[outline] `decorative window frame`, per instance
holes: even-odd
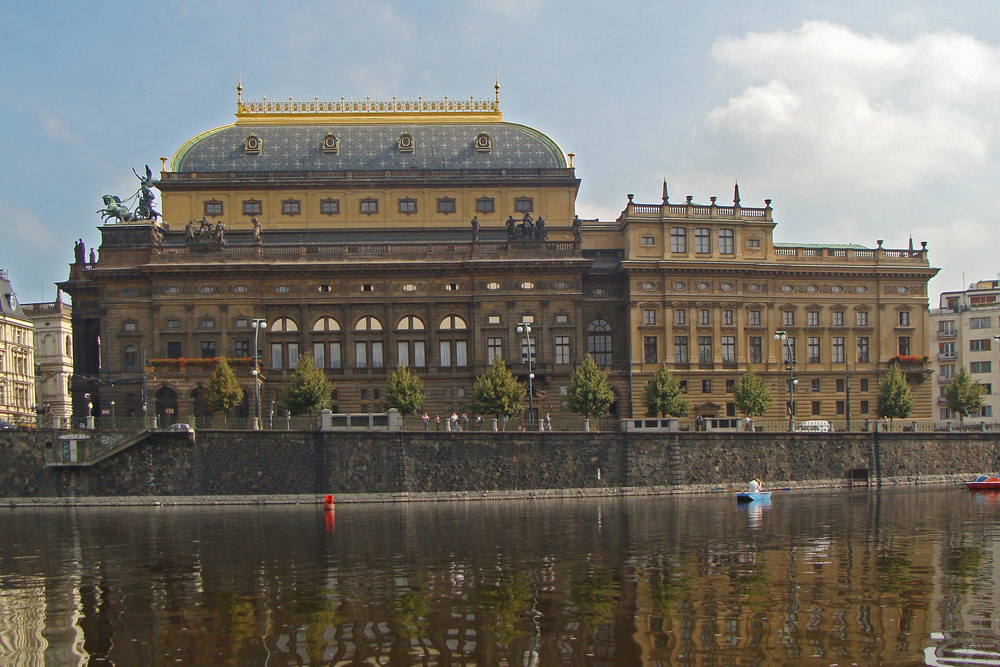
[[[515,198],[514,203],[514,211],[517,213],[526,213],[534,211],[533,204],[533,198],[531,197],[523,196]]]
[[[414,153],[415,149],[415,140],[409,133],[405,132],[399,136],[397,143],[398,153]]]
[[[331,216],[340,214],[340,199],[328,198],[326,199],[320,200],[320,214]]]
[[[481,154],[488,154],[492,152],[492,139],[486,132],[482,132],[475,138],[475,152]]]
[[[379,200],[376,198],[370,197],[366,197],[359,200],[359,214],[372,215],[378,214],[379,210]]]
[[[293,217],[301,214],[301,201],[297,199],[287,199],[281,201],[282,209],[282,215]]]
[[[339,155],[339,140],[332,132],[328,132],[324,137],[321,144],[322,152],[327,155]]]
[[[253,216],[262,215],[262,201],[254,199],[250,199],[242,201],[243,215],[246,216]]]
[[[398,213],[406,215],[410,215],[418,213],[418,200],[412,197],[398,198]]]
[[[457,213],[457,206],[456,199],[451,197],[446,197],[437,198],[437,213],[447,215]]]
[[[248,155],[260,155],[262,152],[262,140],[256,134],[251,134],[244,139],[244,152]]]
[[[206,217],[218,217],[223,215],[224,207],[223,202],[219,200],[214,199],[208,200],[203,203],[203,212]]]
[[[496,212],[495,198],[491,197],[484,197],[476,198],[476,213],[490,214]]]

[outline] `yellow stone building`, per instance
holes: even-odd
[[[167,422],[208,415],[201,397],[217,357],[228,356],[248,393],[239,415],[270,415],[278,391],[302,355],[310,356],[336,383],[336,412],[381,411],[387,375],[403,364],[423,376],[430,415],[469,412],[473,380],[499,355],[523,381],[533,374],[533,412],[567,422],[566,395],[571,372],[588,352],[608,371],[616,393],[615,416],[644,416],[641,388],[663,362],[685,381],[694,410],[704,417],[733,416],[732,384],[749,365],[766,378],[776,399],[767,420],[786,420],[788,367],[782,351],[794,350],[795,417],[835,420],[874,418],[877,383],[892,359],[901,359],[916,390],[916,417],[931,417],[926,370],[929,266],[926,249],[774,244],[771,200],[762,207],[742,207],[737,189],[733,205],[670,203],[665,188],[660,204],[629,203],[616,221],[580,220],[575,212],[578,181],[572,161],[552,139],[531,128],[502,120],[498,86],[494,100],[246,102],[238,92],[236,122],[195,136],[163,163],[157,186],[162,196],[162,219],[104,223],[98,260],[78,257],[61,287],[73,297],[76,376],[72,387],[77,415],[115,399],[121,415],[140,415],[145,405]],[[257,408],[251,370],[256,350],[264,360]],[[518,334],[517,324],[530,324],[530,335]]]

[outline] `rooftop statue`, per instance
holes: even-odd
[[[96,212],[102,215],[102,221],[106,222],[111,219],[115,219],[118,223],[131,222],[135,221],[136,217],[120,199],[120,198],[114,195],[107,194],[102,197],[105,207]]]
[[[214,225],[204,217],[199,220],[190,220],[185,228],[186,245],[190,248],[201,250],[214,250],[226,247],[228,243],[225,237],[225,228],[221,220]]]
[[[145,220],[157,221],[161,214],[152,207],[155,196],[151,189],[158,185],[159,181],[153,178],[151,170],[147,164],[144,176],[140,176],[133,168],[133,173],[139,178],[140,186],[136,193],[124,201],[115,195],[107,194],[103,196],[104,208],[97,211],[101,215],[104,222],[113,219],[118,223],[124,223]],[[137,203],[134,211],[129,208],[129,203],[134,201]]]

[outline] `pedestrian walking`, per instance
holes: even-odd
[[[550,413],[546,413],[544,420],[544,431],[552,431],[551,422],[551,418]]]
[[[468,430],[469,423],[469,419],[466,413],[463,412],[461,416],[461,428],[463,431]]]
[[[421,417],[423,424],[425,432],[429,430],[429,415],[425,412]]]
[[[453,412],[450,418],[451,425],[452,431],[460,431],[461,429],[459,423],[459,418],[456,412]]]
[[[436,425],[436,430],[439,431],[441,430],[441,422],[440,415],[436,415],[434,420]]]

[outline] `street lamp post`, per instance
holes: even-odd
[[[845,401],[846,423],[847,432],[851,430],[851,413],[850,390],[850,381],[851,375],[849,367],[849,360],[845,355]]]
[[[794,431],[794,412],[795,408],[794,397],[794,390],[798,380],[795,378],[794,367],[795,363],[794,354],[790,343],[786,331],[782,330],[775,330],[774,339],[782,341],[785,349],[786,363],[786,367],[789,373],[788,386],[789,395],[788,416],[789,416],[788,429],[790,432]]]
[[[266,320],[261,318],[254,318],[251,323],[254,330],[253,368],[252,373],[255,389],[253,430],[260,430],[260,403],[259,370],[259,333],[261,329],[266,329],[267,325]]]
[[[528,393],[529,401],[528,424],[532,423],[533,419],[533,383],[534,373],[532,369],[533,360],[534,356],[530,334],[532,330],[530,322],[520,322],[515,330],[523,336],[523,344],[527,351],[526,353],[522,352],[522,357],[526,357],[528,369]]]

